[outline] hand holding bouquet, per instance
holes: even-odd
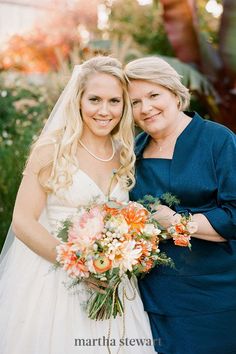
[[[179,200],[174,196],[166,192],[161,198],[167,205],[162,205],[160,199],[147,195],[141,200],[139,202],[143,204],[152,214],[163,228],[162,237],[165,238],[172,238],[176,246],[189,247],[191,250],[191,235],[197,232],[198,228],[197,223],[193,219],[191,214],[180,214],[175,212],[170,206],[179,204]]]

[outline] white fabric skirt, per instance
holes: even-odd
[[[120,315],[109,324],[109,320],[101,321],[90,320],[87,316],[85,309],[85,302],[88,297],[88,291],[85,285],[81,284],[75,288],[68,289],[69,279],[66,273],[61,269],[54,270],[51,264],[34,253],[20,241],[16,237],[1,265],[0,284],[0,354],[66,354],[85,353],[94,354],[117,353],[126,354],[130,353],[143,354],[150,354],[155,353],[152,344],[152,337],[148,318],[144,309],[137,289],[135,299],[131,301],[125,299],[125,313],[123,319]],[[128,279],[124,284],[128,296],[132,297],[133,290]],[[110,326],[110,338],[108,335]]]

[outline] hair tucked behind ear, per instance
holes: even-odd
[[[120,160],[121,166],[117,172],[116,176],[129,190],[134,184],[134,165],[135,159],[134,152],[134,141],[132,111],[127,90],[127,81],[122,69],[122,65],[117,59],[103,56],[99,56],[88,60],[75,69],[70,80],[59,100],[60,102],[58,109],[54,112],[55,128],[58,120],[58,127],[53,130],[47,131],[47,125],[43,132],[36,142],[32,147],[32,152],[29,161],[36,158],[40,160],[39,167],[36,172],[40,182],[47,193],[56,193],[59,189],[69,187],[72,183],[72,174],[78,167],[77,153],[78,141],[82,134],[83,127],[83,123],[80,111],[80,106],[81,98],[86,87],[86,83],[90,75],[98,73],[104,73],[112,76],[118,79],[123,89],[124,107],[121,120],[111,133],[112,136],[120,141]],[[45,160],[45,147],[47,152],[48,146],[48,155]],[[50,177],[45,179],[45,175]]]

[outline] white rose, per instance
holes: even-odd
[[[186,226],[187,229],[190,234],[192,234],[196,233],[198,229],[198,225],[197,223],[193,221],[189,221]]]
[[[143,233],[150,236],[155,235],[156,235],[160,234],[161,230],[157,228],[152,224],[147,224],[144,226]]]

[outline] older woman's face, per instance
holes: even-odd
[[[154,134],[164,133],[170,131],[175,125],[176,119],[179,113],[178,104],[178,97],[169,90],[157,84],[155,84],[145,80],[132,80],[129,85],[129,93],[131,100],[133,108],[133,113],[136,124],[145,131],[151,135]]]

